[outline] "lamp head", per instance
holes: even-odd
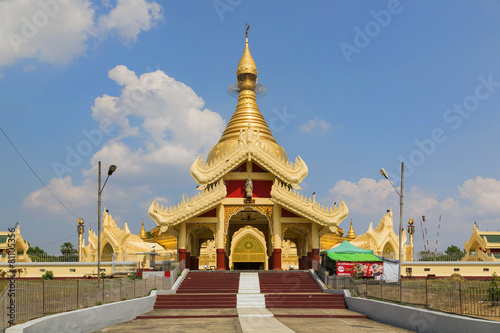
[[[387,179],[388,179],[388,176],[385,170],[386,169],[381,168],[380,170],[380,174]]]
[[[112,175],[114,171],[115,172],[117,168],[117,166],[116,165],[110,165],[108,172],[108,176]]]

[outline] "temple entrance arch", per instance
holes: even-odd
[[[231,243],[231,250],[229,260],[229,265],[230,269],[252,269],[250,270],[268,269],[268,260],[265,235],[261,231],[255,228],[250,225],[246,225],[234,233]]]
[[[103,248],[101,256],[101,261],[112,261],[113,253],[115,252],[111,244],[108,242]]]
[[[394,258],[394,250],[392,245],[388,242],[384,245],[382,256],[390,258]]]

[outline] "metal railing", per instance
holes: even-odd
[[[15,323],[17,324],[47,315],[108,303],[145,296],[149,294],[152,289],[170,289],[175,281],[177,274],[173,278],[153,277],[146,279],[131,279],[127,278],[117,279],[102,279],[98,286],[96,279],[62,280],[15,280]],[[7,286],[0,294],[0,332],[4,333],[9,324],[9,317],[7,311],[10,301]]]
[[[418,253],[415,257],[415,261],[460,261],[464,258],[465,254],[450,255],[444,254],[437,252],[430,252],[426,253]]]
[[[358,280],[351,277],[341,277],[329,276],[327,285],[333,289],[348,289],[353,296],[383,300],[450,313],[485,318],[500,317],[500,287],[493,284],[491,280],[464,280],[442,279],[402,279],[400,286],[396,283],[387,283],[382,280],[378,281],[372,280]]]

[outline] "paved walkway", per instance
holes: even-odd
[[[237,305],[235,309],[157,309],[138,317],[132,321],[103,329],[97,332],[123,333],[140,331],[155,332],[240,332],[245,333],[258,332],[283,333],[330,332],[335,327],[335,331],[348,332],[410,332],[366,319],[366,316],[344,309],[266,309],[265,295],[261,293],[258,273],[241,273],[237,298]]]
[[[163,309],[152,311],[139,317],[145,319],[135,319],[129,322],[109,327],[95,332],[124,333],[135,333],[139,331],[154,332],[215,332],[219,333],[234,332],[284,332],[311,333],[336,331],[348,333],[398,332],[411,332],[406,330],[379,323],[365,318],[357,318],[359,314],[346,309],[266,309],[276,317],[272,318],[243,318],[238,317],[239,309]],[[266,320],[273,319],[284,325],[277,328]],[[326,318],[326,316],[337,316],[334,318]]]

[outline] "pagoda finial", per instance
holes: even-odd
[[[248,32],[250,25],[249,27],[248,23],[246,23],[246,39],[248,39]]]
[[[142,222],[142,225],[139,235],[140,238],[143,239],[147,238],[147,234],[144,227],[144,222]]]
[[[350,228],[346,237],[347,239],[351,239],[351,240],[356,238],[356,235],[354,231],[352,223],[352,219],[351,218],[350,227]]]

